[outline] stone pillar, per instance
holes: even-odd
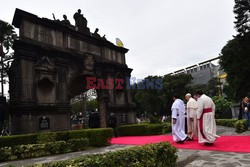
[[[107,111],[108,99],[109,97],[105,94],[107,93],[106,90],[97,90],[98,96],[99,109],[100,119],[100,124],[101,128],[103,128],[107,127]]]

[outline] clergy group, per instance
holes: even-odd
[[[182,144],[186,141],[191,141],[198,137],[198,142],[205,145],[213,145],[213,144],[219,136],[216,133],[215,110],[215,105],[212,99],[206,95],[201,91],[197,91],[193,97],[189,92],[185,96],[186,101],[187,99],[187,104],[185,104],[178,94],[173,95],[173,99],[174,101],[171,108],[172,112],[172,130],[173,140],[177,143]],[[187,126],[187,131],[185,131],[185,123]]]

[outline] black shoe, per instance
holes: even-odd
[[[178,141],[175,143],[179,144],[183,144],[185,142],[183,141]]]
[[[213,146],[215,144],[211,143],[204,143],[205,146]]]
[[[187,141],[193,141],[193,139],[188,137],[184,140]]]

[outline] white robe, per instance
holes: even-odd
[[[197,119],[197,115],[198,105],[197,101],[192,98],[191,97],[187,103],[187,120],[188,134],[189,138],[193,139],[193,138],[197,136],[198,130]],[[191,117],[193,120],[192,122],[190,119]]]
[[[196,101],[198,102],[198,106],[197,119],[199,120],[198,123],[198,133],[199,143],[214,143],[216,139],[217,138],[220,136],[216,135],[216,124],[214,116],[215,116],[215,105],[211,98],[204,94]],[[204,109],[212,108],[212,112],[204,113],[202,118],[203,109],[204,111]],[[201,119],[203,122],[202,126],[201,124]],[[200,127],[202,127],[203,130],[202,131]],[[204,134],[204,138],[203,136]]]
[[[185,133],[185,106],[182,100],[178,99],[176,99],[172,105],[172,109],[171,107],[172,113],[172,127],[173,141],[177,141],[176,142],[185,140],[187,136]],[[173,124],[173,118],[177,119],[175,124]]]

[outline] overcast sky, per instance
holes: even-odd
[[[222,48],[235,32],[233,23],[234,19],[233,8],[234,0],[139,0],[52,0],[8,0],[1,0],[0,11],[0,19],[11,23],[14,13],[16,7],[42,17],[52,19],[52,13],[54,13],[57,19],[62,19],[62,15],[66,14],[71,23],[74,24],[73,14],[80,8],[88,21],[88,26],[93,33],[98,26],[100,35],[106,34],[107,39],[114,43],[117,37],[121,39],[125,46],[129,51],[126,56],[127,65],[134,69],[131,75],[140,79],[149,75],[163,75],[217,56]]]

